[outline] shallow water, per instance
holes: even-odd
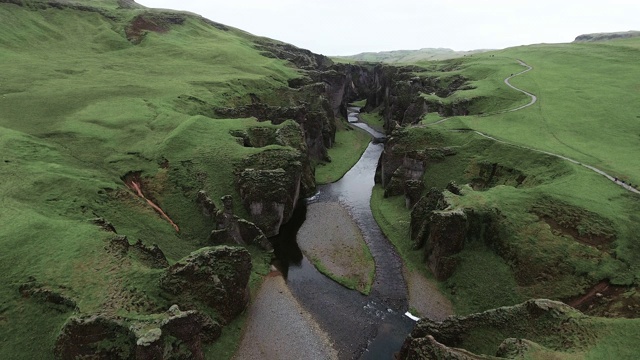
[[[323,275],[303,256],[295,240],[295,235],[305,219],[306,209],[304,203],[299,206],[294,219],[281,228],[281,234],[275,241],[275,252],[290,289],[302,306],[308,311],[331,338],[342,359],[391,359],[413,327],[414,321],[404,315],[408,308],[406,284],[402,272],[402,262],[395,249],[384,236],[373,218],[369,203],[378,161],[383,149],[383,144],[370,144],[356,165],[338,182],[322,186],[314,197],[306,199],[306,203],[336,201],[346,208],[360,229],[375,261],[376,271],[371,293],[367,296],[346,288]],[[367,131],[375,138],[385,136],[357,120],[357,108],[350,108],[349,122]]]

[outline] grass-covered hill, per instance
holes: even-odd
[[[580,35],[575,38],[574,42],[585,42],[606,41],[616,39],[620,39],[627,38],[636,37],[640,36],[640,31],[627,31],[625,32],[602,33],[598,33],[586,34]]]
[[[397,63],[414,63],[422,61],[431,61],[451,59],[488,51],[488,50],[457,51],[445,48],[425,48],[417,50],[400,50],[376,52],[367,52],[354,55],[344,56],[337,56],[333,57],[336,61],[343,62],[357,61],[370,62]]]
[[[247,117],[228,119],[214,111],[252,104],[257,100],[280,102],[273,105],[297,105],[294,96],[306,97],[302,89],[291,95],[288,81],[303,76],[297,64],[279,59],[268,47],[290,50],[288,45],[249,34],[188,13],[149,9],[127,0],[73,1],[1,0],[0,9],[0,255],[0,359],[33,359],[53,357],[54,342],[67,318],[75,314],[99,314],[120,319],[144,319],[167,310],[174,300],[158,288],[158,281],[164,270],[147,266],[135,250],[123,257],[114,255],[110,241],[116,234],[127,236],[130,244],[141,241],[143,246],[158,245],[171,265],[204,245],[216,222],[195,202],[199,190],[205,190],[219,208],[221,195],[236,195],[235,210],[241,216],[248,215],[238,200],[234,172],[243,159],[260,152],[266,155],[298,151],[279,140],[249,147],[236,134],[296,135],[291,121],[276,125]],[[226,326],[221,340],[205,351],[221,358],[230,356],[241,326]],[[250,246],[254,258],[252,282],[267,270],[269,256]],[[301,50],[295,61],[330,61]],[[140,192],[165,212],[165,218],[139,197]],[[352,139],[340,133],[337,146]],[[359,141],[366,145],[367,137],[360,136]],[[168,218],[180,227],[178,233]]]
[[[637,290],[640,283],[640,196],[620,186],[621,180],[637,188],[640,183],[640,105],[637,100],[640,71],[636,63],[640,53],[639,37],[601,42],[523,46],[440,62],[421,63],[427,70],[420,75],[437,77],[443,82],[465,79],[465,86],[447,96],[422,93],[430,109],[465,108],[466,117],[434,112],[425,115],[421,124],[392,133],[386,149],[389,165],[400,156],[422,162],[426,167],[422,177],[425,187],[444,190],[444,201],[431,212],[416,213],[406,209],[404,196],[383,198],[385,189],[377,188],[372,202],[377,218],[414,268],[424,269],[424,261],[432,264],[433,242],[448,237],[462,242],[461,249],[444,251],[451,274],[439,283],[451,298],[458,313],[467,314],[541,297],[564,301],[591,315],[614,318],[599,328],[592,348],[584,352],[588,358],[629,358],[628,349],[636,349],[640,300]],[[444,235],[431,233],[422,249],[416,251],[414,220],[429,217],[431,228],[447,228],[448,224],[463,224]],[[512,79],[510,83],[537,96],[537,103],[518,111],[508,112],[530,102],[530,97],[507,87],[503,79],[525,70],[518,58],[534,69]],[[499,335],[486,328],[476,334],[484,341],[502,341]],[[616,183],[582,165],[595,167],[619,179]],[[554,350],[565,351],[571,346],[558,345]],[[447,186],[452,180],[461,186]],[[414,164],[406,173],[416,169]]]

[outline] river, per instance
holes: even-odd
[[[323,275],[305,258],[296,243],[297,231],[305,220],[305,203],[298,209],[294,219],[282,228],[275,250],[290,290],[300,304],[330,337],[341,359],[392,359],[415,323],[403,314],[408,310],[407,289],[402,270],[402,261],[395,249],[383,234],[374,219],[370,207],[370,201],[376,167],[384,145],[371,142],[356,164],[337,182],[319,187],[319,191],[314,197],[306,199],[306,203],[321,202],[338,202],[345,207],[359,228],[375,262],[375,276],[370,295],[366,296],[344,287]],[[348,120],[351,124],[367,131],[376,139],[385,136],[357,120],[357,108],[350,108]]]

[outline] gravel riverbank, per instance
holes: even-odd
[[[308,359],[331,360],[338,359],[337,351],[333,347],[327,334],[321,330],[315,321],[298,303],[291,293],[284,280],[277,272],[273,272],[265,280],[256,294],[250,306],[245,329],[239,348],[233,358],[235,360],[253,360],[257,359],[272,360],[289,360]]]
[[[368,290],[372,284],[375,265],[358,227],[347,210],[337,202],[322,202],[309,204],[307,210],[307,219],[299,230],[297,238],[299,247],[311,262],[320,264],[320,271],[328,273],[332,278],[347,282],[361,292]]]
[[[413,315],[423,318],[428,318],[435,321],[439,321],[443,320],[450,315],[454,314],[452,305],[449,299],[444,296],[438,288],[434,280],[427,279],[417,271],[411,271],[405,268],[404,271],[405,278],[407,282],[409,295],[409,305],[411,309],[415,309],[418,313]]]

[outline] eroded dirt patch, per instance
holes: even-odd
[[[126,186],[134,192],[137,196],[146,201],[146,203],[156,211],[159,215],[170,223],[178,233],[180,230],[178,226],[165,212],[161,207],[156,204],[156,201],[145,193],[144,188],[144,182],[142,181],[140,172],[131,172],[122,177],[122,179]]]
[[[597,214],[556,200],[545,199],[539,202],[532,207],[531,212],[537,215],[543,221],[548,224],[554,233],[571,237],[581,243],[606,251],[611,243],[616,240],[615,230],[611,222]]]
[[[171,25],[182,25],[186,19],[182,16],[177,14],[142,14],[135,17],[127,27],[125,30],[127,40],[135,44],[139,44],[143,40],[145,35],[149,32],[165,33],[170,30]]]
[[[504,185],[516,187],[520,187],[526,184],[527,175],[521,171],[501,164],[482,161],[473,166],[472,165],[471,173],[478,173],[471,180],[471,185],[475,191],[487,190],[498,185]]]
[[[580,296],[564,300],[564,302],[573,307],[588,315],[595,316],[613,317],[636,318],[640,318],[640,293],[637,288],[626,286],[620,286],[611,284],[605,280],[595,285],[584,294]]]

